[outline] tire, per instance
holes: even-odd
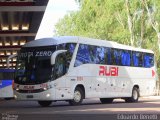
[[[132,91],[132,96],[128,98],[125,98],[125,102],[133,103],[134,102],[138,102],[139,96],[139,89],[136,87],[134,87]]]
[[[10,100],[15,99],[13,97],[9,97],[7,98],[3,98],[6,100]]]
[[[74,98],[71,100],[69,100],[69,104],[74,106],[79,105],[81,104],[84,98],[84,94],[83,90],[79,87],[77,87],[74,92]]]
[[[43,107],[47,107],[51,105],[52,101],[37,101],[39,102],[37,103]]]
[[[103,104],[112,103],[114,99],[112,98],[100,98],[101,103]]]

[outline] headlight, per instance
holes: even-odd
[[[45,87],[42,89],[47,90],[47,88]]]
[[[16,88],[16,91],[19,91],[19,88]]]

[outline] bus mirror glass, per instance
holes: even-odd
[[[67,50],[57,50],[59,51],[55,51],[51,56],[51,65],[54,65],[55,63],[56,58],[59,54],[67,52]]]
[[[7,59],[7,68],[11,67],[10,66],[10,59],[15,58],[13,57],[17,57],[17,54],[13,54],[15,55],[10,55]]]

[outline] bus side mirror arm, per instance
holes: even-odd
[[[15,55],[10,55],[7,59],[7,68],[11,67],[8,65],[10,64],[9,60],[17,56],[17,54],[13,54]]]
[[[67,52],[67,50],[57,50],[59,51],[55,51],[51,56],[51,65],[54,65],[55,63],[56,58],[59,54]]]

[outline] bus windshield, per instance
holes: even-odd
[[[51,64],[51,55],[57,50],[64,50],[66,49],[70,56],[68,57],[71,62],[72,55],[75,47],[75,44],[68,43],[66,44],[61,44],[52,46],[38,47],[33,48],[25,47],[27,48],[22,48],[18,56],[16,71],[15,78],[15,83],[20,84],[28,85],[35,84],[39,84],[47,82],[52,79],[54,79],[58,78],[52,75],[58,75],[53,73],[53,70],[55,70]],[[58,77],[60,77],[59,74]],[[64,56],[63,58],[65,58]]]
[[[56,49],[56,46],[51,46],[53,47],[47,46],[49,47],[45,47],[45,49],[41,47],[33,48],[26,48],[21,50],[18,56],[17,66],[16,71],[15,78],[15,82],[21,84],[38,84],[43,83],[49,80],[52,72],[52,67],[50,63],[50,58],[52,54]]]

